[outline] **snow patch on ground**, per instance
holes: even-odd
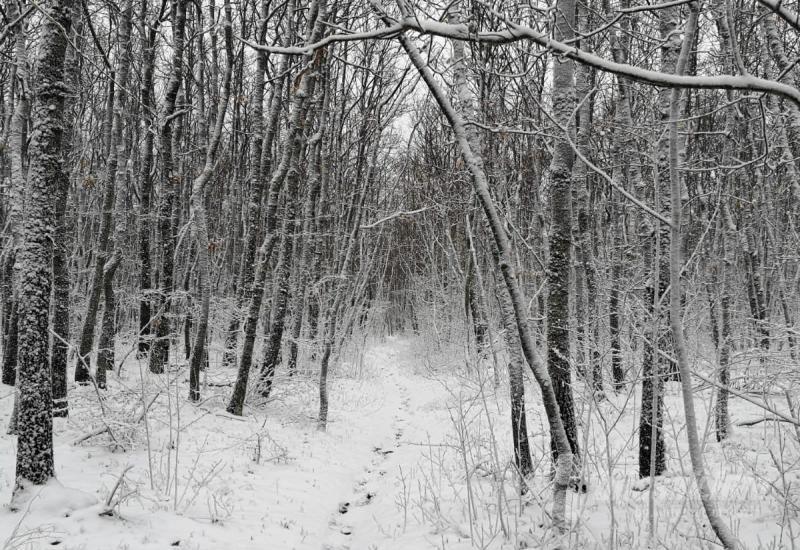
[[[27,489],[11,506],[0,508],[0,539],[4,548],[147,549],[175,547],[195,549],[446,549],[546,547],[552,536],[548,513],[551,497],[548,428],[537,390],[529,384],[526,398],[535,475],[527,481],[529,491],[521,496],[513,468],[508,393],[503,372],[496,388],[490,362],[475,366],[457,346],[438,348],[417,338],[390,338],[344,351],[331,380],[330,424],[326,433],[316,431],[317,379],[313,370],[277,380],[272,398],[265,404],[247,407],[242,418],[224,412],[235,370],[209,369],[200,404],[189,404],[186,367],[175,367],[160,377],[148,374],[146,364],[129,354],[120,377],[112,374],[101,404],[93,387],[70,387],[70,418],[54,420],[57,482]],[[726,444],[714,442],[709,388],[698,388],[696,397],[711,484],[725,517],[748,548],[787,548],[799,527],[795,505],[800,477],[798,443],[789,425],[769,421],[736,429]],[[576,381],[576,399],[589,492],[569,495],[570,548],[609,548],[612,531],[618,548],[646,547],[649,484],[637,477],[638,392],[634,391],[597,400]],[[668,473],[655,483],[657,537],[663,547],[706,548],[711,537],[690,474],[678,387],[670,382],[666,399]],[[0,434],[0,501],[10,503],[14,480],[14,437]],[[732,398],[731,411],[733,423],[765,416],[759,408]],[[6,426],[12,410],[12,389],[4,386],[0,398],[0,424]],[[82,436],[107,426],[111,431],[74,444]],[[149,411],[140,423],[142,408]]]

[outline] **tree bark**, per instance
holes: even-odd
[[[561,417],[569,442],[574,463],[573,476],[578,474],[580,454],[572,391],[570,356],[570,282],[572,246],[571,182],[575,153],[567,137],[557,136],[553,146],[553,156],[550,168],[551,176],[550,200],[551,216],[550,253],[547,268],[547,331],[548,369],[558,403]],[[554,118],[568,132],[573,133],[572,115],[575,99],[574,61],[554,56],[552,97]],[[556,40],[571,40],[574,36],[576,0],[557,0],[554,34]],[[556,459],[559,452],[553,440],[551,448]]]
[[[679,156],[678,133],[678,120],[680,116],[680,89],[675,89],[670,93],[669,118],[669,178],[671,217],[669,260],[669,275],[670,291],[669,295],[670,325],[680,373],[687,437],[693,472],[709,523],[725,549],[737,549],[742,547],[719,514],[707,480],[697,428],[697,419],[694,407],[694,394],[682,323],[682,296],[681,273],[683,266],[681,228],[682,206],[681,201],[682,193],[678,162]],[[675,74],[683,74],[692,40],[685,40],[675,66]],[[686,37],[694,37],[698,18],[698,6],[693,1],[690,5],[691,12],[686,27]]]
[[[145,135],[141,155],[141,167],[139,175],[139,222],[138,235],[140,268],[139,279],[141,296],[139,303],[139,329],[137,355],[142,359],[150,352],[152,328],[151,319],[151,304],[152,270],[150,237],[152,229],[152,214],[151,209],[153,181],[152,171],[154,158],[154,146],[156,131],[154,123],[155,115],[155,105],[153,93],[156,46],[159,18],[147,24],[147,2],[143,2],[140,23],[141,28],[147,31],[143,48],[144,65],[140,96],[145,117],[144,130]]]
[[[75,381],[80,384],[87,384],[90,379],[91,356],[95,335],[95,328],[99,306],[105,283],[105,266],[109,259],[109,252],[113,246],[114,214],[118,185],[123,186],[126,160],[123,139],[124,120],[126,113],[128,85],[131,63],[132,0],[128,0],[122,10],[118,38],[119,60],[113,101],[109,102],[113,109],[113,115],[106,168],[104,192],[102,204],[102,215],[93,275],[89,293],[89,297],[80,338],[78,360],[75,371]],[[118,168],[122,173],[118,175]]]
[[[73,2],[66,0],[55,0],[47,5],[47,14],[42,24],[35,99],[32,110],[32,121],[37,130],[33,135],[29,151],[28,191],[30,199],[27,203],[23,224],[23,242],[20,256],[21,278],[19,309],[19,327],[17,445],[15,496],[30,484],[42,485],[54,476],[52,428],[52,392],[48,350],[52,268],[54,211],[50,198],[56,194],[64,173],[61,152],[64,129],[64,61],[72,14]]]
[[[222,135],[226,113],[230,97],[234,58],[231,6],[227,1],[224,6],[224,37],[227,63],[223,81],[222,93],[218,101],[215,127],[206,153],[205,164],[199,176],[193,181],[190,202],[190,216],[193,221],[192,229],[197,243],[198,264],[200,295],[200,310],[192,353],[190,360],[190,379],[189,400],[198,401],[200,397],[199,378],[201,366],[206,358],[211,289],[210,282],[209,249],[207,216],[205,204],[205,187],[212,175]]]
[[[151,348],[149,360],[149,371],[155,373],[162,373],[168,360],[170,347],[169,337],[171,328],[170,319],[168,315],[171,303],[171,295],[173,290],[175,239],[173,221],[176,193],[180,180],[173,156],[173,125],[176,115],[176,102],[182,79],[183,55],[185,44],[184,38],[186,19],[186,8],[187,0],[176,0],[173,5],[173,54],[171,71],[165,94],[162,125],[160,131],[161,173],[161,194],[158,212],[159,216],[159,233],[161,253],[160,292],[158,297],[159,315],[153,322],[155,330],[155,339]]]
[[[26,191],[26,176],[24,167],[25,145],[27,141],[27,124],[31,108],[29,71],[26,38],[27,34],[25,22],[23,21],[14,27],[14,55],[16,66],[17,97],[10,123],[10,157],[11,193],[9,208],[9,220],[11,224],[11,241],[4,251],[4,327],[2,380],[4,384],[15,385],[18,362],[19,278],[19,267],[17,263],[17,254],[21,246],[23,215],[24,198]],[[13,19],[19,15],[17,2],[11,2],[8,16]]]
[[[256,270],[250,293],[248,312],[245,322],[243,346],[233,392],[227,410],[232,414],[241,415],[245,399],[254,346],[268,269],[268,264],[277,240],[277,211],[280,193],[293,158],[300,154],[299,148],[304,140],[296,139],[306,115],[308,106],[309,90],[313,90],[313,81],[316,76],[316,70],[307,70],[296,77],[289,119],[281,161],[270,181],[266,217],[265,236],[258,253],[256,263]],[[323,30],[324,2],[314,1],[311,6],[309,24],[305,42],[312,43],[319,39]],[[304,61],[308,64],[312,64],[319,54],[304,55]]]

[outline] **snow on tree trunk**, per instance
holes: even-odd
[[[572,174],[575,154],[569,139],[565,136],[557,135],[553,147],[553,154],[550,170],[551,176],[550,199],[551,217],[550,252],[547,270],[547,359],[548,369],[558,403],[562,421],[571,447],[574,464],[573,475],[577,475],[580,455],[573,397],[570,358],[570,282],[572,246],[572,217],[571,212]],[[553,69],[552,100],[554,117],[564,132],[574,133],[572,118],[575,101],[574,61],[553,56]],[[558,0],[554,34],[556,40],[571,40],[574,36],[575,14],[575,0]],[[553,440],[552,450],[556,458],[558,453]]]
[[[30,483],[38,485],[46,483],[54,474],[51,377],[49,366],[49,312],[51,293],[52,234],[54,221],[53,197],[65,175],[63,170],[62,139],[64,132],[64,103],[65,99],[64,66],[67,39],[71,25],[73,2],[66,0],[55,0],[47,5],[47,16],[43,21],[39,48],[38,69],[32,113],[32,137],[29,150],[28,197],[22,231],[23,241],[20,253],[21,277],[19,309],[18,394],[16,478],[15,494]]]
[[[160,134],[161,186],[161,195],[158,211],[159,221],[158,225],[161,253],[160,289],[158,300],[158,317],[152,321],[155,329],[155,340],[151,348],[149,360],[149,370],[154,373],[162,373],[168,360],[170,347],[169,340],[171,326],[169,312],[173,288],[175,241],[173,222],[173,214],[177,190],[180,180],[173,157],[173,124],[175,120],[177,99],[182,80],[183,54],[185,46],[186,0],[177,0],[173,5],[173,53],[171,71],[164,98],[163,117]]]

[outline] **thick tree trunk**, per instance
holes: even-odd
[[[64,60],[71,22],[73,2],[66,0],[55,0],[47,5],[47,16],[42,21],[35,100],[32,111],[32,120],[36,129],[29,150],[28,194],[31,200],[27,201],[23,225],[23,242],[19,260],[22,267],[19,306],[19,326],[17,444],[15,495],[30,484],[42,485],[54,476],[52,428],[52,395],[48,348],[52,266],[54,213],[51,198],[57,194],[61,180],[65,177],[61,152],[64,129]]]

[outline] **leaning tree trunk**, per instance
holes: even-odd
[[[277,211],[280,194],[293,158],[300,154],[299,148],[304,140],[295,139],[300,130],[310,104],[309,91],[313,89],[313,80],[316,76],[316,70],[307,70],[300,75],[293,92],[291,108],[281,161],[270,181],[266,213],[265,236],[256,258],[256,270],[250,290],[248,312],[245,319],[243,345],[236,380],[227,411],[236,415],[242,414],[252,360],[258,322],[260,314],[269,262],[277,240]],[[324,10],[324,2],[313,2],[310,11],[309,27],[305,42],[310,44],[320,38],[324,26],[322,22]],[[316,54],[304,55],[304,61],[308,64],[312,64],[318,56],[322,55],[323,50],[318,50]]]
[[[682,188],[678,164],[679,155],[678,134],[678,119],[681,113],[680,106],[681,89],[674,89],[670,92],[669,117],[669,188],[671,217],[669,259],[669,316],[672,337],[677,358],[677,364],[680,374],[688,444],[692,467],[702,503],[711,526],[725,549],[737,549],[742,547],[719,514],[708,483],[702,455],[702,446],[698,436],[697,421],[694,405],[694,391],[682,323],[682,296],[681,273],[683,266],[681,228],[682,206],[681,202]],[[684,42],[675,66],[675,74],[683,74],[699,17],[697,3],[691,2],[690,7],[691,13],[685,29],[687,38]]]
[[[52,396],[48,349],[52,267],[54,212],[51,198],[57,193],[61,180],[65,177],[61,152],[64,129],[64,61],[74,2],[67,0],[53,0],[47,6],[41,29],[35,100],[32,111],[32,121],[37,130],[33,135],[29,150],[28,197],[23,224],[23,242],[20,255],[21,275],[19,310],[19,325],[17,445],[15,496],[30,484],[42,485],[54,476],[52,428]]]
[[[471,174],[473,186],[487,218],[495,243],[494,257],[496,266],[501,272],[513,306],[516,324],[525,358],[541,389],[543,402],[558,455],[554,480],[554,496],[552,514],[554,524],[559,531],[565,531],[566,513],[566,494],[573,462],[569,440],[561,418],[558,401],[550,377],[535,348],[532,332],[528,323],[526,303],[512,266],[511,245],[489,190],[488,182],[480,159],[469,143],[467,128],[463,118],[453,107],[448,97],[441,88],[416,47],[408,37],[400,35],[398,39],[409,58],[418,71],[451,126],[463,158]],[[391,25],[391,20],[382,14],[384,24]]]

